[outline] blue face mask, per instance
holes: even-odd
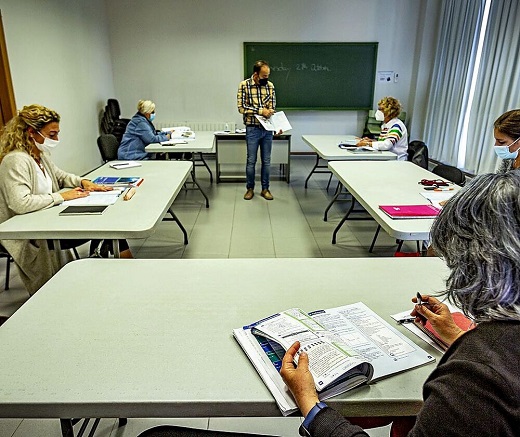
[[[510,152],[509,148],[519,140],[520,138],[517,138],[515,141],[508,145],[500,146],[494,146],[494,150],[497,156],[502,159],[514,159],[518,158],[519,150],[514,151],[516,152]]]
[[[155,119],[155,115],[157,114],[153,113],[150,115],[150,119],[148,120],[153,121]]]

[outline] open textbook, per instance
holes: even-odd
[[[292,127],[283,111],[275,112],[270,118],[266,118],[262,116],[256,115],[255,116],[260,122],[265,129],[269,131],[273,131],[276,133],[280,131],[284,132],[292,129]]]
[[[361,302],[341,307],[307,313],[295,308],[284,311],[233,331],[234,336],[273,395],[284,417],[298,410],[297,405],[285,385],[279,373],[284,353],[297,339],[301,345],[300,351],[305,351],[309,357],[309,366],[314,378],[317,391],[320,399],[324,400],[363,384],[434,361],[433,357],[413,343]]]

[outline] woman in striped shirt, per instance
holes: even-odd
[[[383,122],[381,129],[381,133],[377,141],[367,138],[361,139],[357,144],[358,147],[369,146],[377,150],[386,150],[396,154],[398,160],[407,160],[408,139],[408,135],[406,127],[402,121],[398,117],[401,112],[402,108],[400,101],[392,97],[384,97],[378,103],[378,109],[375,114],[376,120]]]

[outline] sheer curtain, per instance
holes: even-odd
[[[466,1],[454,0],[444,0],[441,15],[441,23],[434,70],[432,76],[432,82],[426,117],[425,141],[429,148],[431,157],[447,163],[457,163],[458,145],[463,125],[464,112],[468,105],[470,83],[475,63],[475,57],[479,36],[479,30],[482,24],[485,0]]]
[[[494,143],[493,132],[493,122],[500,115],[508,110],[520,108],[520,65],[519,61],[520,45],[520,2],[516,0],[492,0],[482,56],[472,110],[470,116],[465,165],[466,170],[476,173],[482,173],[494,171],[499,163],[492,149]]]

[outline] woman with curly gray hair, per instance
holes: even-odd
[[[461,331],[455,323],[447,306],[433,296],[423,296],[423,305],[416,305],[412,314],[422,321],[429,320],[435,329],[450,346],[423,387],[424,404],[408,437],[421,436],[518,436],[520,428],[520,327],[520,172],[512,171],[507,173],[487,174],[476,177],[447,203],[434,223],[431,233],[433,246],[437,254],[444,258],[451,271],[446,283],[446,291],[440,295],[445,296],[475,322],[476,327],[466,332]],[[358,436],[367,435],[361,428],[352,424],[333,409],[319,402],[308,367],[308,358],[302,353],[296,369],[292,360],[300,345],[296,342],[288,351],[283,360],[281,374],[306,418],[304,425],[311,435]]]

